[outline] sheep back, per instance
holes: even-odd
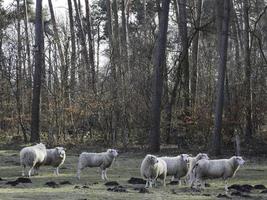
[[[20,159],[21,165],[30,166],[34,166],[38,164],[43,162],[47,154],[46,151],[46,146],[41,143],[33,146],[23,148],[20,152]]]
[[[181,157],[182,156],[177,156],[175,157],[161,157],[161,159],[162,159],[166,162],[167,166],[167,175],[170,176],[175,176],[175,178],[179,178],[185,176],[187,173],[188,169],[187,164]]]
[[[46,156],[44,161],[43,164],[46,165],[51,165],[49,166],[57,167],[63,164],[65,160],[66,156],[64,151],[63,157],[60,156],[58,149],[54,148],[52,149],[47,149],[47,156]]]
[[[84,152],[80,154],[79,158],[79,162],[80,168],[89,167],[100,167],[104,169],[109,168],[114,160],[116,158],[112,156],[107,152],[97,153],[90,153]]]

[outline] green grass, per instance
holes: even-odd
[[[220,193],[224,194],[224,184],[222,180],[211,180],[207,181],[212,185],[201,192],[192,192],[187,185],[180,186],[174,185],[169,185],[165,188],[161,186],[149,190],[149,194],[138,193],[127,181],[130,177],[140,177],[139,168],[143,156],[139,154],[122,154],[108,171],[108,176],[110,181],[116,181],[127,188],[128,193],[119,193],[107,191],[107,188],[101,179],[99,170],[96,168],[88,168],[83,170],[80,182],[75,178],[78,155],[68,155],[62,169],[60,169],[60,176],[56,177],[53,173],[53,168],[49,167],[41,167],[40,171],[40,175],[31,178],[33,184],[20,184],[14,187],[5,184],[5,181],[0,181],[0,200],[7,200],[11,199],[24,200],[34,199],[35,200],[64,199],[69,200],[88,199],[92,200],[97,199],[107,199],[111,200],[118,199],[133,199],[148,199],[159,200],[164,199],[195,200],[200,200],[217,199],[216,196]],[[267,162],[258,160],[256,161],[247,161],[245,166],[240,169],[235,177],[229,181],[229,185],[236,183],[239,184],[249,184],[253,185],[258,184],[263,184],[267,186]],[[0,151],[0,177],[6,180],[14,180],[21,175],[21,169],[19,165],[19,160],[18,151],[9,151]],[[72,183],[72,185],[62,185],[58,188],[51,188],[44,185],[47,181],[54,181],[58,183],[62,181],[68,181]],[[267,195],[260,194],[260,191],[253,190],[251,199],[267,199]],[[87,185],[90,187],[86,189],[74,189],[78,185],[79,186]],[[232,199],[243,199],[239,197],[232,197]],[[169,177],[167,182],[169,182]]]

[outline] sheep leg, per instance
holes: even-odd
[[[101,169],[101,176],[102,180],[106,180],[105,177],[105,170]]]
[[[153,180],[151,178],[149,181],[149,187],[152,188],[153,186]]]
[[[22,167],[22,175],[24,178],[25,174],[25,171],[26,165],[23,164]]]
[[[80,179],[81,170],[84,168],[78,168],[77,172],[77,176],[76,176],[79,181]]]
[[[147,178],[145,188],[148,188],[149,186],[149,180]]]
[[[107,173],[107,168],[106,170],[105,168],[104,173],[105,180],[108,180]]]
[[[54,170],[54,174],[57,176],[59,176],[59,170],[57,166]]]
[[[30,177],[32,173],[33,170],[34,172],[34,167],[35,166],[31,167],[28,173],[28,177]]]
[[[225,192],[228,193],[229,189],[228,188],[228,184],[227,180],[224,180],[225,184]]]

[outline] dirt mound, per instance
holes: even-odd
[[[250,198],[251,196],[247,194],[244,194],[238,191],[235,191],[231,193],[231,196],[237,196],[241,197]]]
[[[228,188],[228,189],[232,189],[236,190],[240,192],[247,192],[247,193],[251,192],[251,191],[253,188],[253,186],[248,184],[241,185],[237,184],[234,184],[229,187]]]
[[[31,179],[22,177],[17,178],[15,181],[9,181],[5,183],[8,185],[15,186],[19,184],[20,183],[32,183]]]
[[[229,195],[219,193],[216,197],[219,198],[224,198],[231,199],[231,197],[227,196]]]
[[[254,185],[254,189],[266,189],[266,187],[264,185],[260,184],[256,185]]]
[[[119,192],[128,192],[126,188],[120,185],[116,186],[106,189],[108,190],[106,191]]]
[[[131,177],[128,181],[128,183],[133,184],[146,184],[146,181],[144,179],[140,178]]]
[[[103,185],[110,186],[119,186],[119,183],[115,181],[109,181],[111,182],[107,182]]]
[[[52,188],[58,188],[59,186],[59,184],[53,181],[48,181],[50,182],[46,182],[45,185]]]
[[[72,183],[68,181],[62,181],[58,184],[63,185],[72,185]]]

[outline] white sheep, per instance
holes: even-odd
[[[188,169],[187,164],[189,160],[188,161],[189,156],[186,154],[182,154],[174,157],[161,157],[161,159],[162,159],[166,162],[167,166],[167,176],[172,176],[172,181],[176,179],[178,179],[180,185],[181,185],[181,181],[180,178],[185,176],[187,173]]]
[[[152,187],[152,185],[156,183],[157,178],[159,178],[163,180],[163,185],[166,186],[167,167],[167,165],[165,161],[164,160],[153,155],[148,154],[143,160],[141,164],[140,170],[141,174],[146,180],[146,187]]]
[[[41,143],[40,143],[33,146],[23,148],[20,152],[20,163],[22,167],[22,176],[25,176],[25,172],[26,166],[30,166],[30,170],[28,171],[28,175],[30,178],[32,171],[36,165],[38,165],[43,162],[47,154],[45,145]]]
[[[99,153],[90,153],[84,152],[80,154],[78,164],[77,174],[77,178],[80,179],[80,175],[81,171],[82,170],[86,167],[99,167],[101,170],[101,177],[103,180],[107,180],[108,179],[106,174],[107,168],[109,168],[112,164],[115,159],[118,155],[118,154],[117,150],[113,149],[109,149],[105,152]]]
[[[54,174],[58,176],[59,174],[59,167],[64,163],[66,156],[65,150],[64,147],[56,147],[52,149],[46,149],[47,154],[43,162],[37,164],[34,169],[36,174],[38,174],[39,167],[42,165],[53,166],[55,168],[54,173]]]
[[[191,184],[191,188],[195,182],[200,181],[202,189],[203,187],[204,189],[204,182],[203,180],[207,179],[222,178],[225,182],[225,188],[226,192],[228,191],[227,180],[229,178],[234,177],[236,173],[240,166],[244,164],[245,162],[242,157],[238,156],[234,156],[229,159],[208,160],[206,159],[199,160],[196,164],[193,169],[194,179]]]
[[[202,159],[209,159],[208,155],[205,153],[198,153],[200,154],[196,154],[198,155],[194,157],[189,157],[188,170],[186,177],[186,181],[187,180],[190,185],[193,179],[193,175],[192,170],[195,165],[197,162],[198,161]]]

